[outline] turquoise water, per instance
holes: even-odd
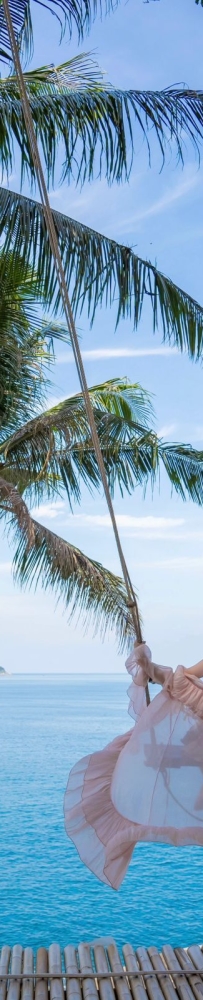
[[[131,728],[127,708],[126,683],[116,677],[44,676],[37,677],[18,676],[0,681],[1,716],[0,747],[1,774],[0,931],[0,944],[21,942],[25,946],[49,945],[53,941],[59,941],[62,946],[103,935],[114,935],[119,945],[130,940],[135,946],[155,944],[159,947],[165,942],[180,945],[203,941],[202,907],[203,899],[202,849],[198,848],[175,849],[159,845],[141,845],[136,849],[126,878],[118,894],[99,883],[82,865],[73,846],[66,837],[63,824],[63,796],[69,770],[78,758],[101,747],[117,734]]]

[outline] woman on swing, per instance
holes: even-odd
[[[134,727],[124,735],[119,736],[105,748],[79,761],[71,771],[65,795],[64,806],[66,832],[75,844],[82,860],[98,878],[115,889],[119,888],[128,867],[134,847],[138,841],[168,843],[175,846],[192,844],[203,845],[203,680],[203,659],[188,670],[179,665],[175,672],[170,668],[159,666],[152,662],[150,650],[145,643],[136,644],[126,663],[132,682],[128,692],[130,699],[129,713],[134,720]],[[163,687],[150,704],[146,705],[146,686],[150,680]]]

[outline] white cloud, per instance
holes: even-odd
[[[150,516],[137,517],[124,514],[116,514],[116,519],[118,527],[122,530],[133,529],[138,532],[142,531],[143,529],[147,531],[168,530],[184,526],[185,521],[181,518],[173,518]],[[74,526],[74,522],[82,527],[93,528],[111,528],[111,520],[109,514],[99,515],[88,515],[80,513],[82,514],[69,515],[68,519],[68,523]]]
[[[169,347],[161,346],[163,347],[149,348],[151,347],[141,348],[136,348],[136,349],[124,347],[124,348],[101,348],[89,350],[85,350],[81,352],[84,360],[89,361],[97,361],[114,358],[120,358],[159,357],[167,357],[178,353],[178,349]],[[67,351],[59,355],[57,362],[58,364],[69,363],[74,363],[74,358],[71,351]]]
[[[54,501],[46,504],[42,504],[37,507],[34,507],[31,511],[32,517],[37,519],[42,518],[54,519],[58,517],[64,509],[65,505],[63,501]]]
[[[164,195],[147,207],[143,207],[140,211],[134,214],[131,213],[130,217],[125,219],[122,225],[122,232],[132,231],[134,224],[135,224],[149,217],[156,216],[171,208],[172,204],[185,197],[186,194],[196,186],[199,180],[198,174],[189,171],[189,175],[182,177],[174,187],[168,189]]]
[[[176,424],[174,423],[172,423],[167,425],[167,424],[162,426],[158,431],[157,433],[159,437],[166,438],[166,437],[169,438],[174,433],[176,429]]]
[[[180,545],[191,542],[195,544],[203,541],[203,528],[197,526],[194,530],[187,526],[187,523],[184,518],[147,515],[137,517],[132,515],[117,513],[116,519],[120,534],[130,538],[134,538],[140,541],[159,541],[178,542]],[[62,523],[68,530],[90,532],[101,530],[108,533],[111,528],[111,520],[109,514],[86,514],[81,512],[77,514],[69,514],[64,518]]]

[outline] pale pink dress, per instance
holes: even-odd
[[[159,667],[151,662],[151,653],[147,646],[143,644],[133,650],[126,664],[127,670],[132,676],[132,683],[129,689],[130,703],[129,711],[135,722],[133,729],[115,739],[102,750],[80,760],[73,768],[70,774],[64,800],[65,826],[68,835],[74,843],[82,860],[99,879],[116,889],[120,886],[130,861],[133,850],[138,841],[168,843],[176,846],[194,844],[203,846],[203,683],[192,674],[188,675],[183,666],[178,666],[174,674],[171,668]],[[149,678],[162,685],[162,689],[146,708],[145,686]]]

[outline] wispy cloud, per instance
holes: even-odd
[[[35,506],[31,512],[32,516],[38,518],[54,519],[63,515],[63,523],[73,528],[98,529],[98,528],[111,529],[111,520],[109,514],[86,514],[81,512],[76,514],[68,514],[64,523],[65,502],[58,500]],[[137,517],[129,514],[117,513],[116,518],[117,524],[121,531],[132,530],[138,533],[143,530],[153,532],[160,530],[170,531],[170,529],[176,529],[183,526],[185,522],[183,518],[174,518],[149,515]]]
[[[37,519],[41,518],[50,519],[54,519],[61,515],[64,510],[65,505],[63,501],[54,501],[46,504],[42,504],[37,507],[34,507],[31,511],[32,516]]]
[[[162,540],[175,541],[181,544],[191,542],[195,544],[203,541],[203,527],[190,528],[184,518],[147,515],[138,517],[126,514],[116,513],[116,520],[121,535],[123,534],[129,538],[136,538],[140,540]],[[109,514],[84,514],[81,512],[77,514],[68,514],[65,520],[63,520],[63,525],[73,530],[84,529],[85,532],[100,531],[108,533],[111,528],[111,520]]]
[[[156,200],[151,205],[142,208],[134,214],[132,212],[131,215],[122,222],[122,232],[132,231],[134,225],[147,218],[161,214],[171,208],[172,205],[187,195],[189,191],[195,187],[199,181],[199,177],[197,173],[191,172],[189,168],[188,176],[181,177],[181,178],[174,186],[167,189],[163,196]]]
[[[142,532],[144,537],[147,532],[153,533],[162,531],[169,532],[173,529],[181,528],[185,522],[183,518],[158,517],[149,515],[137,517],[130,515],[117,513],[116,518],[117,524],[121,532],[127,532],[139,534]],[[109,514],[101,514],[89,515],[80,513],[75,515],[69,515],[66,523],[73,526],[75,525],[89,529],[111,529],[111,520]]]
[[[148,515],[138,516],[116,512],[116,519],[120,534],[128,538],[134,538],[138,540],[178,542],[180,544],[192,542],[194,545],[203,542],[203,527],[190,528],[184,518]],[[73,532],[81,531],[85,535],[93,532],[105,534],[109,537],[109,533],[112,529],[111,520],[109,514],[88,514],[81,512],[72,514],[67,511],[66,503],[61,500],[56,500],[42,504],[33,508],[30,513],[38,520],[47,521],[57,520],[61,529]],[[10,572],[11,563],[0,563],[0,573]],[[184,557],[180,557],[180,561],[184,563]]]
[[[180,518],[171,518],[149,515],[136,517],[136,516],[125,514],[116,514],[116,520],[119,527],[124,528],[135,528],[138,530],[146,527],[151,529],[159,527],[160,528],[168,528],[180,526],[184,524],[184,519]],[[95,525],[102,526],[111,527],[111,520],[109,514],[103,515],[85,515],[85,520],[89,522],[94,521]],[[77,517],[83,517],[84,515],[77,515]]]
[[[158,437],[165,438],[167,437],[168,438],[172,436],[176,430],[176,426],[178,426],[174,423],[170,423],[172,424],[164,425],[157,431]]]
[[[121,348],[103,348],[103,347],[95,349],[86,350],[82,351],[82,356],[85,361],[99,361],[113,358],[117,359],[122,358],[130,358],[153,357],[157,358],[159,356],[165,358],[179,353],[177,348],[161,346],[156,348],[147,347],[145,348],[138,348],[134,349],[125,347]],[[67,351],[62,353],[61,353],[57,360],[57,364],[72,363],[75,361],[71,351]]]
[[[182,538],[182,530],[185,523],[184,518],[174,518],[149,515],[137,517],[129,514],[117,513],[116,520],[121,534],[142,539],[173,539],[177,540]],[[111,520],[109,514],[86,514],[81,512],[77,514],[69,514],[65,515],[65,503],[62,501],[53,502],[42,504],[32,509],[32,516],[39,520],[58,520],[63,527],[69,530],[76,530],[80,529],[86,532],[99,531],[108,532],[112,529]],[[199,540],[198,532],[197,536]]]

